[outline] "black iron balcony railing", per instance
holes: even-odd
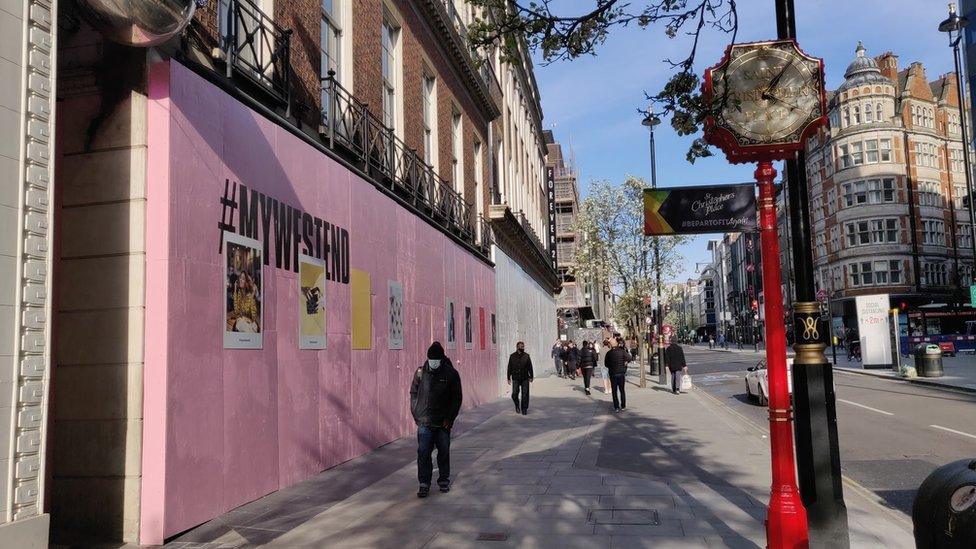
[[[477,244],[480,251],[486,256],[490,255],[491,247],[494,243],[494,239],[491,226],[487,219],[482,215],[478,215],[479,236]]]
[[[236,72],[263,88],[279,101],[289,107],[291,102],[290,29],[283,29],[274,22],[272,18],[250,0],[226,0],[220,7],[221,35],[221,48],[226,54],[226,75],[229,79]]]
[[[410,148],[363,103],[354,98],[336,79],[334,71],[330,71],[322,83],[327,104],[323,106],[323,133],[331,149],[344,151],[363,166],[367,173],[383,184],[391,191],[431,217],[439,226],[477,247],[481,247],[483,239],[490,238],[490,231],[481,231],[481,238],[476,238],[471,207],[449,182],[440,178],[433,168],[424,162],[421,156]]]

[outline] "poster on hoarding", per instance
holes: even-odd
[[[456,349],[456,342],[455,305],[453,300],[448,299],[446,302],[446,318],[445,322],[446,334],[446,342],[445,349]]]
[[[392,280],[388,282],[389,304],[389,317],[388,321],[389,331],[389,349],[394,350],[402,350],[404,346],[403,296],[403,287],[402,283]]]
[[[224,232],[225,272],[225,305],[223,347],[230,349],[261,349],[263,344],[263,307],[262,246],[260,242],[229,232]]]
[[[326,297],[325,293],[326,269],[324,262],[309,256],[301,255],[299,265],[299,348],[312,350],[321,349],[326,349]]]
[[[891,340],[889,320],[889,298],[887,293],[855,297],[863,368],[891,367]]]
[[[473,348],[473,327],[472,310],[470,306],[464,306],[465,330],[465,349],[469,350]]]

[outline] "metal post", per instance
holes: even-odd
[[[969,197],[969,210],[971,225],[970,231],[972,234],[972,243],[974,262],[976,262],[976,210],[974,210],[973,190],[971,174],[970,149],[966,116],[965,99],[960,69],[959,52],[958,44],[962,37],[961,30],[958,37],[952,43],[954,61],[957,84],[957,93],[959,97],[960,124],[961,136],[963,147],[963,157],[967,190]]]
[[[772,483],[766,523],[767,543],[769,548],[787,548],[806,547],[808,540],[806,512],[802,504],[795,478],[795,465],[791,432],[792,415],[790,411],[786,361],[786,348],[784,323],[778,320],[784,318],[780,280],[781,275],[776,218],[774,182],[776,172],[770,161],[759,162],[755,175],[759,188],[760,225],[763,262],[763,278],[766,295],[764,306],[766,317],[777,320],[767,325],[767,369],[769,393],[768,409],[771,452]]]
[[[805,169],[805,155],[802,149],[794,157],[785,161],[785,182],[788,192],[792,257],[795,286],[792,318],[796,356],[792,373],[795,422],[796,461],[800,492],[809,520],[809,546],[842,549],[849,547],[847,512],[844,501],[837,430],[836,409],[832,366],[825,356],[826,342],[823,338],[826,332],[815,296],[808,191]],[[778,38],[796,39],[794,0],[775,0]],[[772,316],[766,308],[767,354],[775,343],[774,334],[780,327],[783,316]],[[767,306],[774,299],[773,294],[779,294],[780,280],[766,281],[766,256],[764,248],[764,289]]]

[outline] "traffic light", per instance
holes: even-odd
[[[903,301],[899,303],[899,310],[903,312],[907,310],[908,306],[907,302]]]

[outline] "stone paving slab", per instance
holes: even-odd
[[[584,396],[563,379],[538,379],[533,388],[533,403],[529,416],[514,415],[502,399],[492,414],[478,410],[478,423],[467,424],[452,442],[454,488],[447,495],[434,491],[428,499],[416,499],[415,442],[409,437],[377,452],[386,458],[371,457],[380,476],[370,477],[370,468],[353,463],[342,466],[363,477],[334,494],[330,487],[343,478],[334,470],[240,508],[176,539],[169,547],[183,547],[179,543],[206,543],[206,549],[260,546],[287,548],[307,547],[400,549],[419,548],[519,548],[760,547],[764,545],[765,502],[769,493],[768,442],[709,401],[692,394],[676,396],[662,390],[628,388],[628,412],[610,414],[607,395]],[[895,524],[868,502],[850,499],[852,539],[860,547],[902,548],[911,539],[905,524]]]

